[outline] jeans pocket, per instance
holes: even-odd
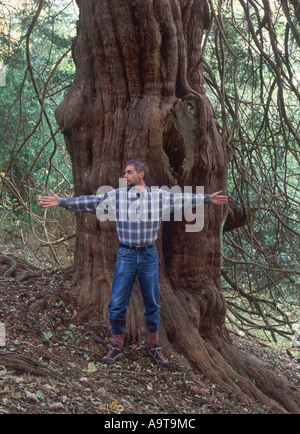
[[[123,248],[119,248],[118,255],[118,256],[122,258],[126,256],[128,254],[129,250],[130,249]]]
[[[155,246],[149,249],[147,249],[147,253],[151,256],[154,257],[158,257],[158,252],[156,247]]]

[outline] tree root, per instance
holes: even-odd
[[[44,376],[48,376],[60,381],[65,382],[65,380],[63,376],[44,366],[26,357],[12,353],[5,352],[0,350],[0,365],[1,365],[19,370],[23,372],[28,372],[32,374]]]
[[[297,388],[292,384],[271,372],[262,361],[252,355],[246,354],[229,342],[222,336],[218,335],[202,338],[197,330],[191,331],[190,329],[188,332],[182,331],[177,334],[176,339],[176,344],[194,367],[211,381],[217,384],[227,392],[231,392],[242,401],[252,407],[256,400],[269,408],[274,412],[280,414],[292,413],[293,414],[300,414],[300,397]]]
[[[10,268],[6,271],[4,272],[4,276],[8,276],[13,275],[16,270],[18,266],[18,263],[14,260],[12,256],[1,254],[0,257],[0,263],[8,263],[10,264]]]
[[[24,258],[16,255],[0,253],[0,263],[6,264],[5,263],[9,264],[10,268],[2,274],[7,277],[10,276],[15,276],[18,269],[22,269],[22,274],[16,279],[21,282],[22,282],[28,279],[41,276],[46,269],[42,270],[31,263],[31,262]]]
[[[272,372],[264,362],[250,354],[244,352],[234,345],[225,326],[225,311],[218,289],[212,285],[202,285],[193,290],[193,297],[191,291],[183,290],[170,291],[165,281],[161,278],[161,299],[163,303],[160,329],[165,337],[163,344],[167,350],[168,345],[180,355],[184,355],[188,363],[199,373],[212,382],[227,392],[232,393],[241,401],[252,407],[258,402],[266,406],[273,412],[280,414],[285,413],[300,414],[300,396],[296,386]]]

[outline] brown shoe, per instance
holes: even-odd
[[[108,345],[109,350],[107,355],[106,356],[102,358],[102,362],[108,364],[113,364],[119,360],[123,359],[124,357],[124,351],[121,349],[117,347],[112,345]]]
[[[156,345],[152,348],[149,347],[148,352],[149,355],[154,358],[155,361],[158,365],[163,366],[168,366],[170,362],[169,361],[163,354],[162,351],[162,347],[158,345]]]

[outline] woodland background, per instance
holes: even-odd
[[[297,369],[299,355],[299,155],[300,11],[298,0],[210,1],[212,22],[205,34],[203,58],[207,95],[214,108],[219,130],[227,146],[228,166],[227,182],[229,195],[241,204],[247,214],[246,225],[225,234],[223,246],[224,255],[222,282],[228,308],[227,321],[232,334],[238,339],[247,339],[261,346],[262,350],[277,356],[269,362],[283,375],[282,366],[292,365],[288,374],[293,382],[298,382]],[[0,245],[1,297],[0,322],[7,324],[7,343],[11,349],[23,344],[29,332],[24,325],[29,321],[36,335],[29,338],[37,345],[31,355],[38,355],[41,361],[50,360],[56,345],[62,342],[73,352],[80,347],[80,355],[73,364],[85,363],[87,374],[77,378],[78,398],[91,392],[82,391],[86,376],[97,375],[100,368],[93,363],[90,352],[83,349],[91,342],[98,318],[83,326],[75,326],[76,302],[69,294],[69,274],[72,266],[75,237],[74,216],[57,210],[45,211],[38,206],[38,197],[53,190],[62,197],[73,196],[72,168],[63,137],[56,123],[54,113],[74,79],[76,58],[75,42],[78,11],[75,1],[61,0],[45,1],[41,13],[36,17],[39,1],[0,1]],[[46,402],[62,411],[120,412],[133,410],[147,411],[144,390],[140,392],[141,408],[119,396],[114,398],[105,381],[98,385],[102,392],[101,400],[86,407],[79,399],[71,404],[64,386],[57,386],[62,392],[55,392],[54,384],[38,383],[30,377],[23,377],[18,384],[13,377],[7,382],[3,405],[0,398],[0,412],[41,411],[52,411]],[[192,411],[194,395],[203,397],[197,408],[207,412],[238,412],[221,393],[212,394],[208,386],[198,383],[199,390],[191,390],[187,373],[176,369],[167,376],[149,366],[148,373],[152,380],[146,393],[161,379],[166,390],[175,388],[173,396],[183,395],[182,387],[187,394],[184,409]],[[148,411],[178,411],[171,401],[164,405],[159,397],[153,402],[150,394],[148,401]],[[49,298],[46,311],[37,302],[50,292],[54,298]],[[127,374],[132,376],[132,387],[136,387],[133,371],[136,366],[127,366]],[[24,324],[18,313],[32,309]],[[101,339],[105,345],[106,330],[103,324]],[[116,367],[110,378],[120,375]],[[27,399],[26,404],[19,403],[22,397]],[[55,403],[54,394],[61,399]],[[61,319],[67,312],[67,320]],[[20,390],[15,392],[16,383]]]

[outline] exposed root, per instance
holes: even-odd
[[[33,360],[23,356],[8,352],[0,351],[0,365],[16,369],[17,370],[43,376],[49,376],[56,379],[64,382],[65,381],[64,377],[45,366],[44,366]]]
[[[176,344],[185,355],[194,367],[203,374],[206,378],[222,387],[225,391],[230,392],[247,404],[253,406],[257,400],[265,405],[273,411],[279,414],[289,413],[300,414],[300,397],[297,388],[286,380],[279,377],[269,370],[262,361],[255,357],[245,353],[236,347],[221,336],[216,335],[203,339],[196,330],[189,330],[188,334],[183,331],[178,334],[176,338]]]
[[[46,270],[41,270],[26,259],[20,256],[15,255],[8,253],[0,253],[0,264],[8,264],[9,268],[5,271],[4,271],[3,275],[8,277],[15,276],[18,270],[22,271],[19,277],[18,275],[18,281],[23,281],[29,278],[34,277],[38,277]]]

